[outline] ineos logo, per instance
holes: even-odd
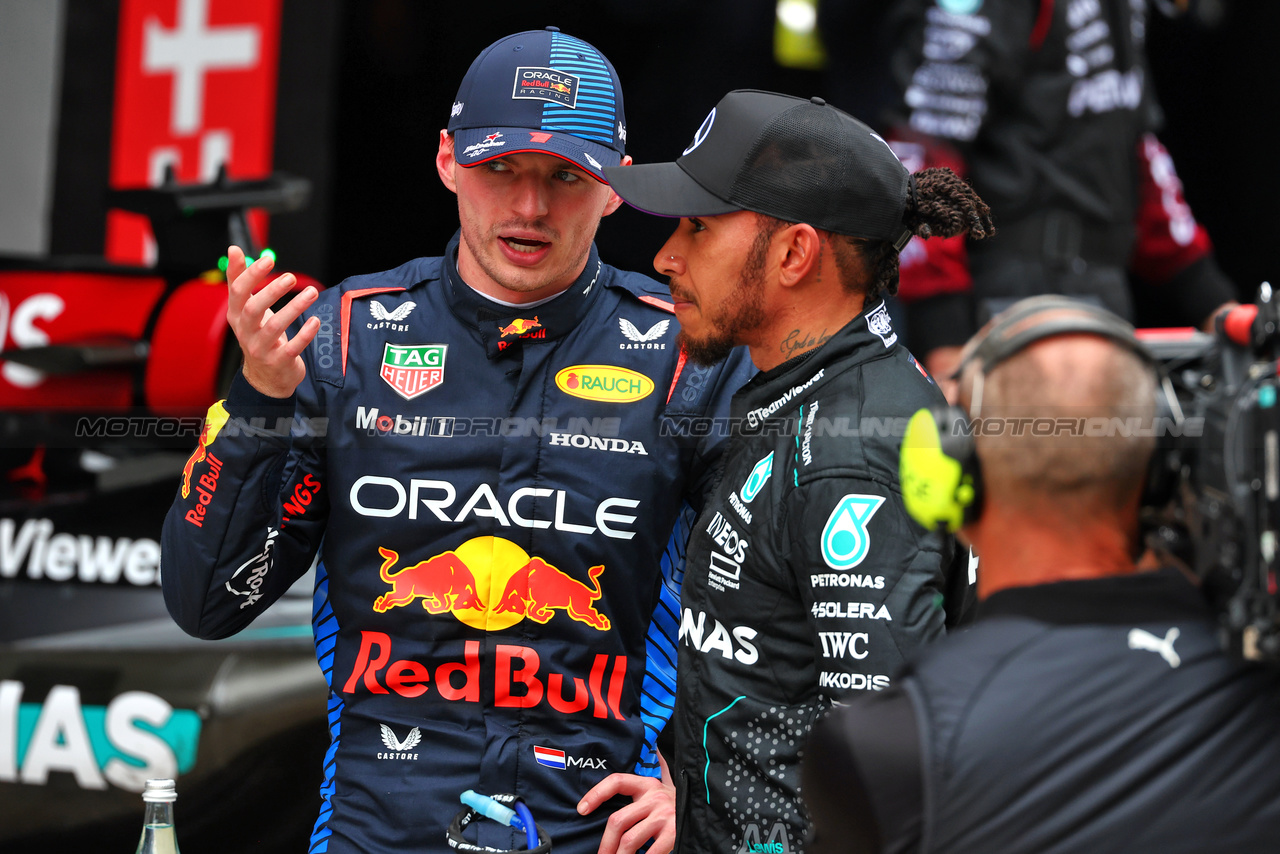
[[[691,145],[683,151],[683,155],[688,155],[702,144],[709,133],[714,123],[716,116],[716,108],[713,108],[704,121],[696,133]]]

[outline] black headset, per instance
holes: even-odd
[[[981,513],[983,488],[981,472],[974,442],[975,419],[980,415],[982,381],[994,368],[1031,344],[1052,336],[1078,333],[1100,335],[1126,348],[1154,367],[1155,358],[1136,337],[1133,326],[1109,311],[1091,303],[1056,295],[1044,295],[1021,300],[994,318],[966,350],[954,376],[959,377],[973,361],[981,364],[969,413],[955,406],[936,406],[919,410],[909,421],[900,452],[900,483],[907,512],[928,530],[943,528],[952,533],[976,520]]]

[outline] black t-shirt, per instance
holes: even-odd
[[[834,711],[813,730],[802,773],[803,792],[815,827],[811,850],[914,852],[1134,852],[1273,851],[1280,839],[1280,669],[1231,658],[1219,645],[1216,621],[1198,591],[1173,569],[1097,580],[1066,582],[1000,591],[983,602],[974,625],[923,651],[896,681],[894,690]]]

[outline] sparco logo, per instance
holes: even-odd
[[[685,402],[692,403],[697,399],[705,388],[709,377],[713,370],[712,366],[703,367],[689,363],[687,367],[688,371],[685,375],[685,385],[681,392],[681,397]]]
[[[245,608],[261,599],[260,590],[266,576],[272,568],[274,541],[279,532],[273,528],[269,528],[263,550],[240,566],[225,584],[226,590],[234,595],[244,597],[245,601],[241,603],[240,608]]]
[[[318,307],[315,314],[320,319],[320,327],[315,337],[317,364],[324,369],[332,368],[334,364],[333,356],[335,348],[335,332],[333,323],[334,313],[334,307],[326,302]]]

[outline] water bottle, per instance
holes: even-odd
[[[142,832],[136,854],[179,854],[173,819],[173,803],[176,799],[175,781],[171,779],[151,779],[146,781],[143,797],[145,808],[145,815]]]

